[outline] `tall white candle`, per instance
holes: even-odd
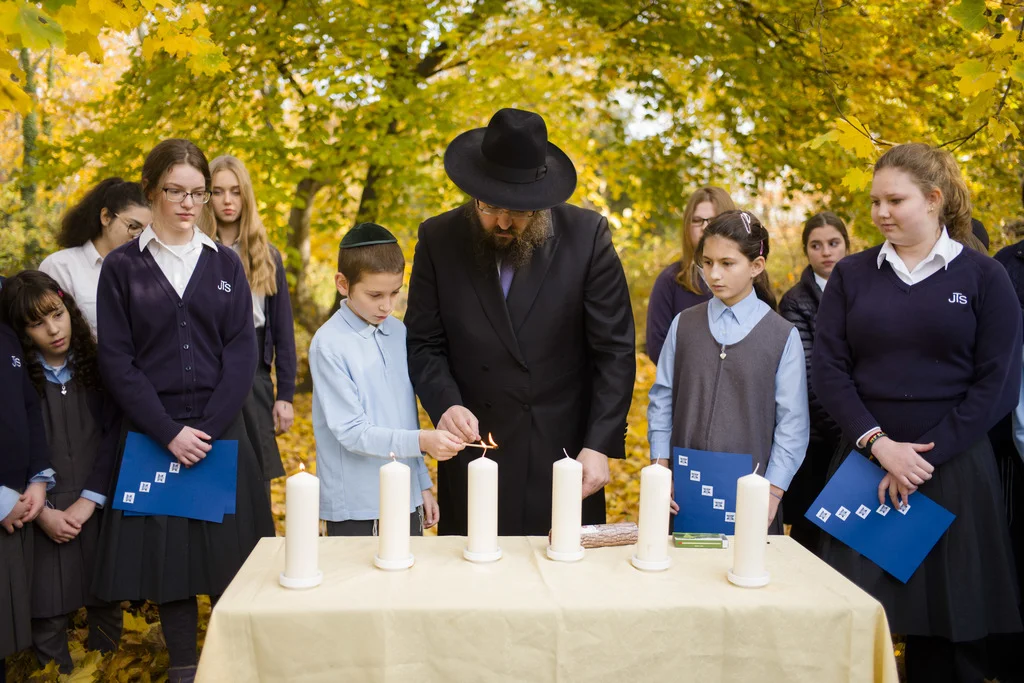
[[[285,543],[285,570],[280,579],[281,584],[287,587],[302,588],[318,585],[323,574],[318,570],[319,500],[319,479],[303,469],[286,480]]]
[[[485,449],[484,455],[472,461],[468,466],[467,548],[463,556],[472,561],[492,561],[500,559],[501,553],[498,543],[498,465],[494,460],[487,458]]]
[[[581,536],[582,500],[582,466],[577,460],[567,457],[558,459],[553,465],[552,486],[552,518],[551,543],[547,555],[553,559],[572,561],[582,559],[583,551],[580,541]]]
[[[737,479],[737,487],[733,567],[728,578],[735,584],[747,587],[756,587],[766,585],[769,579],[765,564],[769,507],[770,484],[767,479],[753,473]]]
[[[669,469],[657,464],[651,464],[641,470],[640,485],[640,503],[638,536],[634,565],[641,569],[659,570],[668,568],[670,562],[668,554],[669,514],[672,483],[672,475]]]
[[[380,568],[391,569],[405,568],[412,565],[410,549],[410,468],[396,459],[379,468],[379,487],[380,491],[378,532],[379,538],[377,556],[374,561]]]

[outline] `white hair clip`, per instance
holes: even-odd
[[[745,211],[741,211],[740,215],[747,233],[751,235],[751,218],[749,214]]]

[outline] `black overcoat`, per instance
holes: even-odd
[[[516,272],[506,301],[502,296],[496,264],[488,264],[475,255],[470,217],[465,206],[431,218],[420,226],[410,284],[407,314],[409,370],[416,393],[435,425],[450,406],[463,405],[478,417],[482,436],[492,433],[500,449],[493,456],[499,464],[499,533],[503,535],[546,535],[550,528],[552,463],[566,451],[573,457],[586,446],[613,458],[624,458],[626,421],[635,377],[635,332],[627,283],[605,218],[595,212],[564,204],[551,209],[551,227],[546,240],[535,251],[530,262]],[[457,457],[438,465],[441,534],[466,534],[466,467],[480,450],[468,448]],[[603,489],[583,502],[583,523],[602,523],[605,518]]]

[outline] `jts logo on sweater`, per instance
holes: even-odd
[[[959,292],[954,292],[948,300],[949,303],[953,303],[957,304],[966,305],[968,301],[967,297],[963,294]]]
[[[231,293],[231,284],[225,281],[221,280],[217,290],[222,291],[226,293]]]
[[[12,355],[11,357],[12,363],[12,367],[17,368],[18,368],[22,367],[22,363],[20,358]]]

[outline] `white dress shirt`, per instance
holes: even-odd
[[[827,279],[823,278],[816,273],[813,273],[814,279],[819,288],[824,292],[827,284]]]
[[[889,261],[890,265],[899,278],[908,285],[915,285],[941,270],[948,268],[949,263],[963,251],[963,245],[951,239],[944,226],[939,238],[927,256],[910,271],[904,262],[899,256],[891,243],[887,239],[883,244],[877,258],[877,263],[879,270],[885,261]]]
[[[94,337],[97,329],[97,317],[96,308],[98,283],[103,259],[91,240],[82,245],[58,251],[46,257],[39,266],[39,270],[51,276],[65,292],[70,293],[89,324]]]
[[[181,245],[168,245],[162,242],[153,230],[152,226],[148,226],[138,238],[140,252],[148,248],[150,253],[178,296],[182,297],[198,262],[203,246],[207,246],[216,251],[218,247],[214,241],[202,231],[194,228],[192,238],[188,243]]]

